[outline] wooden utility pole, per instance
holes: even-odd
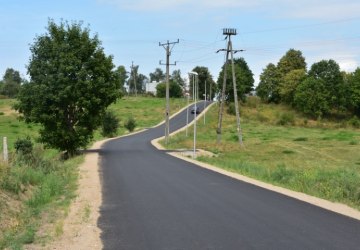
[[[134,70],[133,60],[132,63],[131,70],[132,72],[133,80],[135,95],[135,97],[137,97],[137,93],[136,78],[136,74]]]
[[[163,46],[166,51],[166,63],[164,64],[160,61],[160,65],[167,65],[166,66],[166,102],[165,121],[165,143],[168,144],[169,138],[169,115],[170,111],[169,102],[169,66],[172,65],[176,65],[176,61],[174,64],[170,64],[170,57],[172,49],[175,45],[175,44],[179,43],[179,38],[178,41],[174,42],[171,42],[167,41],[167,43],[162,43],[164,44],[159,43],[159,46]],[[171,44],[173,46],[170,48]]]
[[[226,39],[228,39],[227,48],[228,49],[221,49],[216,52],[223,51],[227,52],[226,53],[226,59],[224,67],[224,74],[222,90],[220,98],[219,117],[217,131],[217,143],[221,143],[222,125],[223,110],[225,98],[227,71],[227,67],[229,59],[229,52],[231,56],[232,72],[233,86],[235,107],[237,126],[237,132],[240,145],[243,145],[241,126],[240,121],[240,117],[238,104],[237,89],[235,71],[234,63],[233,54],[245,50],[233,50],[231,39],[231,35],[235,35],[237,34],[236,29],[223,29],[223,34],[226,35]]]
[[[8,162],[8,150],[7,137],[3,137],[3,160],[6,165]]]

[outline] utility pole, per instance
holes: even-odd
[[[170,64],[170,58],[171,52],[175,44],[179,43],[179,39],[175,42],[171,42],[167,41],[167,42],[162,44],[162,43],[159,42],[159,46],[163,46],[166,51],[166,62],[167,63],[163,64],[161,60],[159,63],[160,65],[166,65],[166,102],[165,121],[165,143],[168,144],[169,138],[169,115],[170,111],[169,102],[169,66],[172,65],[176,65],[176,61],[174,64]],[[171,49],[170,47],[171,45]]]
[[[132,62],[132,66],[131,67],[133,79],[134,89],[135,93],[135,97],[137,97],[137,92],[136,79],[136,75],[134,70],[133,61]]]
[[[240,122],[240,119],[238,103],[237,91],[234,62],[233,55],[233,54],[245,50],[233,50],[231,39],[231,35],[235,35],[237,34],[236,29],[223,29],[223,34],[226,35],[226,39],[228,39],[227,48],[228,49],[221,49],[216,52],[225,51],[226,53],[226,59],[224,67],[224,76],[221,97],[220,95],[220,100],[219,117],[217,131],[217,143],[221,143],[222,123],[223,111],[225,95],[226,85],[227,71],[227,67],[229,59],[229,52],[231,56],[232,71],[233,87],[234,93],[234,97],[237,125],[237,132],[240,145],[243,145],[242,134]]]

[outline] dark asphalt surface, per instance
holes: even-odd
[[[105,144],[100,151],[103,198],[98,225],[102,231],[101,238],[105,249],[151,249],[155,250],[210,249],[345,249],[360,249],[360,222],[355,220],[279,194],[206,170],[157,150],[151,145],[150,140],[164,135],[164,125],[141,133],[111,141]],[[185,125],[186,110],[170,121],[171,132]]]

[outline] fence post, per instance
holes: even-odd
[[[8,152],[7,141],[7,137],[3,137],[3,159],[6,164],[8,163]]]

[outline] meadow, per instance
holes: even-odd
[[[226,113],[223,122],[222,142],[218,145],[216,130],[218,118],[218,105],[213,106],[206,115],[206,125],[201,118],[197,128],[197,147],[214,153],[215,157],[199,157],[198,160],[205,162],[230,171],[238,173],[273,184],[333,201],[344,203],[360,210],[360,129],[353,126],[354,122],[332,119],[314,120],[297,113],[286,106],[263,104],[254,98],[250,98],[249,102],[240,106],[242,132],[244,145],[240,146],[236,132],[236,123],[235,116]],[[172,137],[167,147],[171,149],[189,149],[193,147],[193,130],[189,128],[189,136],[185,137],[185,131]]]

